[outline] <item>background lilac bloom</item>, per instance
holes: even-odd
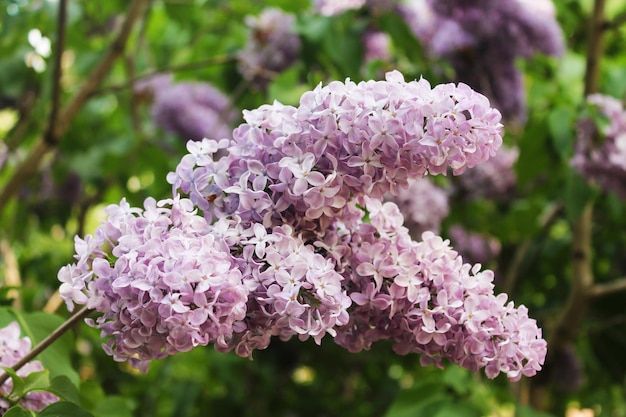
[[[529,58],[538,53],[557,56],[562,54],[564,49],[563,34],[556,20],[555,9],[550,0],[533,1],[519,0],[506,1],[488,0],[472,0],[460,2],[453,0],[412,0],[398,7],[418,39],[422,41],[431,55],[447,59],[455,70],[457,80],[465,82],[490,98],[495,106],[502,111],[505,118],[521,121],[525,119],[525,96],[522,76],[514,61],[519,58]]]
[[[494,237],[482,234],[470,232],[460,225],[453,225],[448,232],[451,241],[455,248],[467,263],[474,263],[487,264],[497,258],[501,250],[501,245],[498,239]]]
[[[224,138],[230,136],[231,130],[230,124],[236,119],[236,114],[232,108],[230,101],[224,94],[208,83],[194,82],[187,82],[173,83],[172,78],[169,74],[158,74],[135,84],[135,92],[151,100],[151,113],[154,123],[165,131],[177,134],[184,140],[199,140],[206,137]]]
[[[463,176],[454,177],[453,193],[457,196],[464,199],[470,199],[483,198],[501,201],[509,199],[513,196],[517,185],[517,178],[515,172],[514,167],[519,155],[519,151],[517,147],[503,147],[500,148],[495,156],[484,163],[478,165],[466,171]]]
[[[245,19],[250,31],[246,45],[242,51],[238,53],[238,66],[241,74],[255,86],[264,90],[270,80],[293,64],[298,58],[301,46],[299,36],[294,32],[295,16],[276,8],[267,8],[258,16],[249,16]]]
[[[602,116],[608,119],[608,124],[603,128],[590,119],[582,119],[579,124],[576,147],[576,152],[571,162],[575,169],[583,176],[595,183],[604,190],[614,192],[622,198],[626,198],[626,111],[620,101],[612,97],[597,94],[588,97],[588,103],[597,108]]]
[[[398,195],[392,200],[398,205],[400,212],[404,214],[405,219],[404,224],[409,230],[411,236],[417,239],[426,231],[430,231],[435,233],[439,233],[441,221],[448,216],[449,211],[448,196],[447,192],[443,189],[437,186],[429,178],[421,178],[423,179],[409,181],[408,188],[399,190]]]
[[[11,367],[31,351],[31,340],[27,337],[20,338],[20,328],[18,322],[13,322],[0,329],[0,366],[7,367]],[[47,406],[59,400],[56,396],[50,393],[42,391],[30,391],[19,400],[19,405],[27,410],[36,411],[41,411]],[[9,409],[11,405],[5,397],[9,395],[13,389],[13,380],[10,378],[0,386],[0,416]],[[31,373],[41,371],[44,369],[39,360],[34,360],[29,362],[17,371],[18,376],[25,378]],[[0,370],[0,374],[4,374],[4,370]]]
[[[366,0],[314,0],[314,9],[316,12],[326,16],[330,16],[338,14],[348,10],[358,9],[366,4]]]

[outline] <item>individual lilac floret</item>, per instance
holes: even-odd
[[[342,241],[348,293],[356,305],[350,312],[350,323],[337,329],[336,343],[354,352],[369,348],[374,341],[387,339],[392,340],[396,353],[403,354],[413,352],[421,355],[421,363],[441,366],[444,359],[474,371],[483,368],[490,379],[503,372],[512,380],[518,380],[523,376],[531,376],[541,369],[547,350],[547,345],[535,320],[529,318],[525,306],[514,307],[505,294],[494,295],[493,272],[488,270],[480,271],[480,265],[465,264],[461,257],[451,249],[448,242],[430,232],[424,232],[421,243],[413,241],[404,227],[397,206],[390,202],[383,204],[365,199],[365,204],[370,216],[370,224],[363,223]]]
[[[448,233],[456,251],[463,257],[464,261],[473,264],[487,264],[496,258],[500,254],[501,246],[499,240],[494,237],[477,233],[470,232],[460,225],[455,225],[450,228]]]
[[[239,69],[243,76],[258,88],[265,89],[269,81],[293,64],[298,58],[301,46],[300,37],[294,32],[295,17],[276,8],[267,8],[258,16],[248,16],[245,20],[250,29],[250,34],[245,48],[238,54],[239,64]]]
[[[13,322],[0,329],[0,366],[7,367],[11,367],[31,351],[31,340],[27,337],[20,338],[20,328],[17,322]],[[18,404],[27,410],[36,411],[41,411],[47,406],[59,400],[56,396],[48,392],[40,391],[30,391],[19,400]],[[7,399],[13,389],[13,382],[10,377],[0,387],[0,415],[2,415],[12,406]],[[29,362],[17,371],[18,376],[25,378],[31,373],[45,370],[39,360],[34,360]],[[0,374],[5,373],[0,368]]]
[[[331,224],[351,199],[364,194],[379,199],[388,192],[394,194],[407,186],[409,178],[419,178],[427,174],[446,174],[450,168],[456,175],[493,156],[502,143],[500,113],[489,106],[488,99],[465,85],[444,84],[432,88],[426,80],[405,82],[401,74],[396,71],[387,74],[386,81],[350,82],[333,82],[326,86],[320,86],[302,96],[299,107],[286,106],[277,102],[244,113],[245,123],[234,130],[232,143],[205,140],[200,144],[188,143],[189,154],[182,159],[175,172],[167,176],[174,189],[186,194],[208,216],[224,217],[236,213],[245,221],[263,222],[266,227],[288,224],[306,229]],[[213,153],[226,146],[229,155],[213,162]]]
[[[405,218],[404,226],[408,228],[410,233],[415,239],[419,239],[425,231],[431,231],[435,233],[439,233],[441,222],[449,213],[448,196],[445,190],[437,186],[428,178],[409,181],[408,188],[399,190],[397,196],[392,199],[399,207]]]
[[[461,176],[454,178],[454,193],[460,197],[466,199],[484,198],[501,201],[511,198],[516,190],[517,182],[514,166],[517,161],[519,155],[519,151],[517,147],[513,147],[507,148],[503,146],[498,151],[495,156],[484,163],[478,165],[468,170]]]
[[[242,280],[242,274],[224,242],[209,233],[209,226],[203,217],[196,215],[192,203],[185,199],[165,200],[158,202],[150,198],[145,201],[145,210],[131,208],[124,200],[118,205],[111,205],[106,210],[109,219],[84,239],[76,238],[76,263],[63,267],[57,276],[61,282],[60,293],[71,311],[74,304],[84,304],[100,313],[96,320],[87,321],[92,326],[99,329],[105,341],[104,350],[118,361],[128,361],[134,366],[145,371],[150,361],[210,343],[224,347],[245,316],[248,291]]]
[[[339,14],[349,10],[359,9],[365,5],[366,0],[314,0],[314,10],[318,13],[326,16],[330,16]]]
[[[509,1],[489,0],[469,0],[461,2],[454,0],[412,0],[399,6],[399,11],[430,54],[446,59],[455,70],[457,80],[463,81],[490,97],[506,118],[522,121],[525,117],[525,96],[522,75],[514,62],[519,58],[529,58],[538,53],[549,55],[560,55],[564,50],[564,38],[556,18],[555,8],[550,0],[513,0]]]
[[[152,104],[151,112],[154,123],[166,131],[177,134],[185,140],[200,140],[206,137],[219,138],[229,137],[231,133],[231,124],[236,119],[236,115],[228,98],[220,91],[208,83],[196,82],[189,82],[173,83],[171,75],[167,74],[158,74],[135,84],[135,92],[151,100]]]
[[[608,125],[604,127],[599,127],[590,119],[582,119],[579,124],[576,152],[572,160],[572,166],[583,176],[594,182],[605,191],[612,191],[619,195],[622,199],[626,199],[626,111],[619,100],[605,95],[596,94],[588,97],[588,102],[593,106],[597,107],[603,116],[608,118]]]

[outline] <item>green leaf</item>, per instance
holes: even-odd
[[[43,351],[37,358],[41,361],[44,367],[50,371],[50,376],[53,378],[59,375],[65,375],[77,386],[79,382],[79,378],[78,374],[71,364],[70,354],[74,349],[73,336],[67,332]],[[12,310],[13,314],[15,314],[23,331],[23,336],[28,336],[34,345],[40,342],[51,333],[65,321],[62,317],[42,312],[25,313]]]
[[[47,407],[37,415],[39,417],[94,417],[94,415],[85,410],[79,406],[71,402],[62,401],[60,402],[54,403]]]
[[[133,417],[133,412],[132,401],[126,398],[119,396],[108,396],[98,403],[98,404],[93,410],[94,415],[97,417]]]
[[[26,410],[20,406],[14,406],[7,410],[8,411],[3,414],[3,417],[32,417],[33,413],[27,410]]]
[[[14,370],[9,367],[1,366],[0,368],[4,370],[9,376],[12,380],[13,386],[11,393],[10,392],[11,397],[20,398],[24,393],[24,389],[25,383],[23,379],[19,376],[17,374]]]
[[[471,404],[460,402],[462,403],[446,403],[432,416],[437,417],[481,417],[482,413],[480,409],[475,406]]]
[[[574,122],[576,117],[576,113],[573,108],[566,106],[559,106],[552,110],[548,116],[548,125],[553,145],[562,160],[569,160],[573,152],[574,130]]]
[[[580,217],[587,203],[593,200],[598,195],[598,191],[590,186],[586,180],[576,172],[571,171],[566,182],[564,192],[564,203],[566,215],[569,221],[573,223]]]
[[[66,375],[61,375],[56,377],[52,380],[48,389],[46,390],[52,393],[64,400],[78,404],[80,404],[80,399],[78,390]]]
[[[298,105],[301,95],[310,89],[308,86],[299,83],[299,70],[296,66],[278,75],[269,85],[268,94],[270,101],[277,100],[283,104],[288,105]]]
[[[26,393],[35,390],[43,390],[48,388],[50,384],[49,373],[48,369],[44,369],[44,370],[31,373],[24,378],[24,393]]]

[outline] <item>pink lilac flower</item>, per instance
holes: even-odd
[[[206,137],[219,138],[229,137],[231,130],[230,124],[236,119],[230,100],[221,92],[210,84],[201,82],[187,82],[173,83],[171,75],[167,74],[159,74],[136,83],[135,88],[136,93],[146,97],[152,101],[151,113],[154,123],[166,131],[177,134],[185,140],[200,140]]]
[[[448,233],[456,251],[458,251],[465,261],[472,264],[487,264],[496,258],[500,255],[501,245],[499,240],[494,237],[478,233],[474,233],[470,232],[460,225],[453,225],[448,232]]]
[[[314,0],[314,9],[316,12],[326,16],[330,16],[339,14],[344,12],[350,10],[358,9],[365,5],[366,0]]]
[[[31,350],[31,340],[27,337],[20,338],[20,328],[17,322],[12,322],[0,329],[0,366],[7,367],[12,367]],[[19,400],[18,404],[27,410],[36,411],[41,411],[47,406],[59,400],[55,395],[44,391],[30,391]],[[12,405],[7,399],[13,389],[13,380],[10,378],[0,386],[0,415],[4,414]],[[45,370],[39,360],[34,360],[29,362],[17,371],[18,376],[25,378],[31,373]],[[1,369],[0,374],[5,373]]]
[[[590,119],[582,119],[579,123],[578,136],[576,146],[576,152],[571,162],[575,169],[582,175],[595,183],[604,190],[614,192],[624,199],[626,194],[626,111],[619,100],[604,95],[596,94],[588,97],[588,102],[593,106],[597,107],[603,117],[608,118],[608,126],[600,127]]]
[[[302,96],[299,107],[286,106],[276,102],[244,113],[245,122],[233,131],[233,141],[228,147],[228,155],[211,163],[213,154],[184,156],[175,173],[168,174],[168,181],[184,193],[208,216],[224,217],[236,213],[245,221],[262,221],[266,227],[288,224],[309,230],[332,223],[344,210],[350,200],[362,195],[381,198],[387,193],[396,194],[408,185],[408,178],[420,178],[427,174],[446,174],[449,169],[458,174],[492,157],[502,143],[500,113],[489,106],[488,100],[465,85],[444,84],[432,88],[426,80],[405,82],[401,74],[396,71],[387,74],[386,81],[350,82],[333,82],[326,86],[320,86]],[[257,210],[250,210],[249,198],[254,198]],[[217,147],[208,139],[205,147]],[[203,162],[202,166],[196,162],[199,157]]]
[[[401,213],[404,213],[405,219],[404,226],[408,228],[411,236],[418,238],[426,231],[439,232],[442,220],[447,217],[449,212],[448,195],[445,190],[437,186],[428,178],[409,181],[408,188],[399,190],[398,195],[391,198],[399,207]],[[485,165],[486,162],[477,166]]]
[[[555,7],[550,0],[531,1],[525,0],[500,1],[496,0],[471,0],[460,2],[453,0],[411,0],[399,6],[399,11],[430,54],[447,60],[455,70],[457,80],[462,81],[490,97],[506,118],[521,120],[525,118],[525,101],[522,75],[514,62],[519,58],[528,58],[538,53],[559,56],[564,50],[564,37],[556,19]]]
[[[212,343],[218,346],[226,346],[238,323],[245,317],[248,291],[242,280],[242,275],[226,245],[209,232],[209,226],[204,218],[197,215],[190,200],[176,198],[157,202],[153,199],[146,199],[144,210],[130,207],[125,201],[107,208],[108,220],[84,239],[76,238],[76,263],[66,266],[59,271],[60,293],[71,311],[74,304],[83,304],[101,314],[87,323],[100,330],[105,343],[104,350],[118,361],[126,361],[145,371],[150,360],[189,350],[196,346]],[[103,252],[104,246],[110,246],[110,252]]]
[[[276,8],[267,8],[258,16],[250,16],[246,17],[246,23],[250,30],[250,34],[245,47],[238,55],[239,69],[245,79],[249,80],[258,88],[265,89],[270,80],[289,67],[297,60],[301,46],[300,40],[294,29],[295,16]]]
[[[375,340],[390,339],[398,353],[421,353],[423,363],[441,364],[444,358],[473,370],[484,368],[489,378],[505,372],[512,380],[535,374],[543,362],[547,348],[535,321],[529,318],[525,307],[506,302],[506,295],[493,295],[493,273],[465,263],[443,239],[427,231],[419,243],[410,237],[397,204],[382,202],[385,194],[397,195],[410,181],[428,174],[460,173],[493,156],[502,142],[499,111],[490,108],[488,100],[465,85],[448,84],[432,88],[425,80],[406,82],[398,72],[391,72],[385,81],[331,83],[304,94],[298,108],[275,103],[244,113],[245,122],[233,131],[232,140],[188,142],[188,152],[167,179],[173,185],[174,199],[158,202],[149,198],[142,209],[132,207],[124,201],[107,209],[108,218],[92,236],[76,240],[76,262],[59,271],[60,292],[71,309],[76,302],[97,310],[102,315],[90,324],[101,329],[107,352],[144,370],[150,360],[211,343],[219,350],[250,357],[255,350],[266,348],[273,337],[311,339],[319,344],[327,333],[349,351],[368,349]],[[180,191],[190,199],[178,197]]]
[[[343,265],[348,293],[356,305],[350,309],[350,320],[347,325],[339,327],[335,342],[353,352],[368,349],[376,340],[391,340],[398,354],[419,353],[423,364],[435,364],[441,367],[443,358],[474,371],[484,367],[488,377],[493,378],[502,371],[512,380],[533,375],[541,368],[546,354],[546,344],[534,320],[530,319],[524,306],[514,307],[512,302],[507,303],[505,294],[493,294],[493,272],[465,263],[457,253],[451,249],[448,242],[430,232],[424,232],[421,243],[411,239],[396,212],[391,202],[382,204],[366,199],[362,202],[370,214],[370,223],[360,223],[349,236],[342,237],[342,245],[346,246]]]

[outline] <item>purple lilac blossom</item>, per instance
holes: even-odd
[[[391,340],[397,354],[419,353],[422,365],[434,364],[441,367],[443,358],[474,371],[484,368],[487,376],[493,378],[502,372],[512,380],[519,380],[522,375],[531,376],[541,369],[547,350],[547,345],[535,320],[529,318],[525,306],[514,307],[505,294],[494,295],[493,272],[489,270],[480,271],[480,265],[469,265],[449,246],[449,242],[430,232],[423,233],[421,243],[412,240],[402,222],[402,217],[396,205],[390,202],[384,204],[365,198],[365,204],[370,215],[370,223],[360,223],[342,243],[348,253],[345,270],[348,292],[355,305],[350,311],[350,323],[339,328],[335,341],[353,353],[368,348],[377,340]]]
[[[596,125],[591,119],[585,118],[580,121],[577,135],[576,152],[571,162],[575,169],[583,176],[594,182],[605,191],[612,191],[619,195],[622,199],[626,199],[626,111],[620,101],[611,97],[599,94],[595,94],[588,97],[588,102],[599,109],[602,115],[608,118],[608,125],[603,128]]]
[[[250,16],[246,17],[246,23],[250,30],[250,34],[245,48],[238,54],[239,64],[239,69],[244,78],[251,81],[253,85],[261,89],[265,89],[269,81],[281,72],[289,67],[297,60],[301,46],[300,37],[294,32],[295,17],[276,8],[267,8],[258,16]]]
[[[455,249],[463,257],[464,261],[473,264],[486,264],[497,258],[501,250],[501,244],[497,238],[478,233],[474,233],[470,232],[460,225],[454,225],[449,229],[448,234]]]
[[[519,155],[519,151],[517,147],[511,147],[507,148],[503,146],[498,151],[495,156],[484,163],[478,165],[468,170],[461,176],[454,178],[454,193],[464,199],[470,199],[483,198],[502,201],[512,197],[516,189],[517,181],[514,166],[517,161]]]
[[[514,62],[519,58],[529,58],[538,53],[558,56],[564,51],[564,37],[556,19],[555,7],[550,0],[513,0],[509,1],[489,0],[469,0],[461,2],[454,0],[412,0],[399,5],[399,10],[418,38],[432,55],[448,60],[455,70],[457,80],[465,82],[491,98],[495,107],[501,110],[505,118],[522,121],[525,117],[525,99],[522,75]]]
[[[196,82],[189,82],[173,83],[171,75],[167,74],[158,74],[147,79],[139,81],[135,86],[135,92],[146,97],[152,101],[151,115],[155,123],[164,130],[178,135],[185,140],[200,140],[206,137],[224,138],[230,135],[232,130],[230,126],[236,119],[236,115],[228,98],[220,91],[208,83]]]
[[[314,0],[313,3],[314,11],[318,13],[326,16],[330,16],[340,14],[348,10],[359,9],[365,5],[366,0]]]
[[[448,196],[445,190],[437,186],[428,177],[415,180],[410,180],[407,188],[398,190],[398,195],[390,199],[399,206],[400,210],[405,216],[404,226],[408,228],[411,235],[417,239],[426,231],[431,231],[435,233],[439,233],[441,222],[449,214]]]
[[[20,328],[17,322],[13,322],[0,329],[0,366],[7,367],[12,367],[31,350],[31,340],[27,337],[20,338]],[[50,393],[42,391],[33,391],[28,393],[19,400],[18,404],[26,410],[37,411],[41,411],[47,406],[59,400],[56,396]],[[2,415],[12,406],[7,399],[13,389],[13,380],[10,378],[0,386],[0,415]],[[45,370],[39,360],[34,360],[29,362],[17,371],[17,375],[23,378],[34,372]],[[0,370],[0,375],[5,371]]]
[[[368,30],[363,35],[364,55],[364,59],[366,62],[375,60],[388,61],[391,59],[391,54],[390,50],[391,44],[391,39],[390,35],[384,32],[373,30]]]
[[[506,302],[506,295],[493,295],[493,273],[465,263],[441,238],[427,231],[419,243],[410,238],[397,204],[381,202],[386,192],[397,194],[409,181],[430,174],[460,173],[494,155],[501,143],[500,113],[490,107],[487,99],[463,84],[432,87],[425,80],[405,82],[400,72],[390,72],[385,81],[331,83],[304,94],[298,108],[275,103],[244,113],[245,122],[233,131],[233,139],[188,142],[189,152],[167,178],[175,192],[188,195],[190,200],[178,197],[168,202],[146,201],[145,210],[133,209],[124,202],[108,209],[109,219],[91,236],[76,240],[77,262],[60,270],[61,293],[68,304],[85,304],[105,314],[91,324],[102,329],[107,353],[145,369],[149,360],[212,342],[219,351],[232,351],[250,358],[254,350],[266,348],[272,337],[322,340],[327,333],[350,352],[366,349],[376,340],[390,339],[398,353],[419,352],[423,362],[441,365],[444,358],[473,370],[484,368],[490,378],[502,372],[514,380],[535,374],[545,358],[546,344],[535,321],[529,318],[525,307]],[[102,250],[104,243],[113,248],[110,255]],[[193,321],[197,310],[209,311]]]
[[[97,319],[87,321],[90,326],[100,329],[104,342],[103,349],[117,361],[128,361],[134,366],[145,371],[150,361],[207,344],[225,345],[245,315],[248,290],[242,280],[242,275],[224,242],[209,232],[209,226],[203,217],[196,215],[192,203],[184,198],[158,201],[148,198],[143,209],[133,208],[124,200],[118,205],[110,205],[106,210],[108,220],[97,228],[94,234],[75,238],[76,262],[61,269],[58,275],[61,282],[60,293],[71,311],[75,304],[82,304],[101,313]],[[102,251],[105,244],[110,247],[110,253]]]

